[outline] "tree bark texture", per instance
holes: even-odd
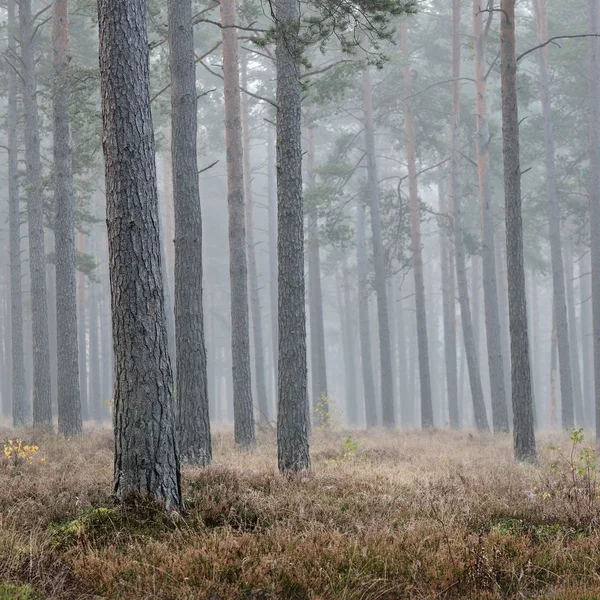
[[[533,405],[531,383],[523,247],[523,229],[521,209],[521,175],[517,91],[515,39],[515,0],[501,0],[501,57],[503,144],[507,252],[508,287],[512,378],[512,395],[514,419],[514,447],[516,459],[520,461],[532,461],[536,459],[536,447],[534,431]]]
[[[46,427],[52,424],[50,360],[45,250],[44,245],[44,222],[42,172],[38,118],[37,86],[34,31],[31,0],[21,0],[19,4],[20,35],[21,41],[21,73],[23,81],[23,98],[27,191],[27,210],[29,239],[30,291],[32,303],[33,371],[33,427]]]
[[[173,181],[175,245],[175,294],[174,300],[176,341],[176,393],[178,416],[179,441],[182,459],[202,466],[208,465],[212,459],[207,372],[207,356],[205,344],[203,300],[202,222],[197,161],[197,95],[191,0],[171,0],[168,4],[170,65],[171,75],[171,148]]]
[[[114,466],[115,494],[124,499],[131,493],[146,494],[164,503],[167,508],[177,509],[182,505],[179,456],[173,407],[173,385],[167,339],[161,264],[155,148],[149,92],[149,54],[145,0],[99,0],[98,5],[99,19],[100,69],[107,204],[107,225],[109,245],[113,340],[115,363],[115,462]]]
[[[298,27],[298,6],[295,0],[280,0],[275,7],[277,26],[276,64],[277,72],[277,180],[278,202],[278,336],[278,462],[281,472],[296,472],[310,468],[307,384],[306,328],[304,265],[304,248],[302,179],[300,49]]]

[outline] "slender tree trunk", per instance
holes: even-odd
[[[149,51],[145,0],[99,0],[100,73],[105,156],[108,240],[109,244],[113,339],[115,362],[115,495],[125,499],[131,492],[146,494],[164,503],[167,508],[178,508],[182,505],[179,454],[173,410],[173,383],[168,348],[161,264],[155,149],[149,90]],[[184,344],[178,344],[178,350],[190,351]],[[186,320],[186,330],[192,330],[190,322]],[[199,257],[186,247],[186,253]],[[194,306],[200,303],[194,294]],[[196,175],[197,167],[194,159],[193,166]],[[180,365],[179,373],[187,370]],[[193,90],[193,105],[197,95]]]
[[[455,244],[457,277],[462,326],[476,427],[481,432],[489,429],[482,388],[477,351],[476,340],[470,307],[467,275],[462,210],[462,193],[460,177],[460,37],[461,0],[453,0],[453,101],[451,135],[452,158],[451,169],[451,188],[452,192],[454,236]]]
[[[448,216],[445,190],[442,181],[439,185],[439,211],[444,221],[441,222],[439,237],[440,237],[440,253],[443,314],[445,367],[448,400],[449,426],[456,430],[459,426],[457,358],[456,339],[456,323],[451,311],[453,304],[450,299],[449,263],[448,244],[448,224],[445,220]]]
[[[8,68],[7,140],[9,152],[8,159],[8,173],[10,260],[10,294],[12,377],[12,414],[14,427],[24,427],[30,416],[29,409],[25,393],[25,378],[21,268],[21,227],[18,156],[18,127],[17,74],[13,68]],[[8,10],[7,23],[9,60],[14,67],[18,59],[16,51],[16,39],[18,34],[15,13],[15,0],[8,0]]]
[[[75,221],[73,187],[71,128],[69,110],[69,23],[68,0],[55,0],[52,5],[53,36],[54,88],[53,94],[54,110],[54,148],[56,216],[55,227],[56,263],[57,373],[58,423],[59,432],[67,437],[80,436],[82,432],[81,400],[79,382],[76,283]]]
[[[370,323],[369,314],[369,297],[368,262],[366,244],[366,224],[365,207],[360,198],[357,204],[356,240],[357,254],[358,297],[362,376],[364,392],[365,415],[367,428],[377,427],[376,396],[372,360]]]
[[[42,172],[38,118],[35,42],[31,0],[20,0],[19,7],[21,50],[21,73],[23,81],[23,98],[27,183],[27,207],[29,240],[30,290],[32,301],[33,369],[33,427],[47,427],[52,423],[50,360],[46,271],[46,261],[44,245],[44,228]]]
[[[169,0],[168,5],[170,66],[171,76],[171,146],[173,181],[175,243],[175,286],[174,309],[175,314],[176,382],[179,439],[182,459],[203,466],[209,465],[212,458],[207,372],[207,356],[205,344],[203,302],[202,224],[197,159],[197,94],[191,0]]]
[[[487,50],[488,26],[484,29],[480,0],[473,0],[473,36],[475,67],[476,99],[476,140],[481,226],[484,308],[485,314],[487,349],[492,411],[492,422],[494,431],[504,433],[509,431],[509,424],[505,382],[500,313],[498,298],[497,271],[495,255],[494,214],[492,180],[489,149],[491,138],[489,130],[487,104],[487,86],[486,73],[488,68],[486,60]]]
[[[583,390],[586,422],[590,428],[595,419],[594,403],[594,381],[593,358],[593,337],[592,333],[593,329],[591,287],[591,269],[589,252],[585,256],[579,263],[581,320],[582,344],[583,382]]]
[[[243,140],[242,132],[237,32],[234,0],[225,0],[220,4],[222,29],[227,161],[229,226],[231,305],[232,358],[234,417],[235,441],[241,447],[249,448],[255,444],[250,358],[247,253],[245,217]]]
[[[298,28],[298,6],[296,0],[280,0],[275,7],[278,36],[276,51],[277,89],[277,178],[278,200],[278,315],[279,352],[278,373],[278,463],[280,471],[299,471],[310,468],[308,403],[307,396],[306,336],[302,175],[301,120],[300,48]]]
[[[397,405],[398,411],[398,421],[400,425],[407,425],[410,419],[406,413],[406,404],[409,398],[408,354],[411,350],[410,346],[407,353],[408,338],[406,334],[405,325],[405,312],[403,295],[404,291],[397,281],[399,295],[397,307],[392,307],[397,310],[396,319],[398,347],[398,401]]]
[[[557,427],[557,415],[558,375],[557,367],[558,359],[558,349],[556,319],[556,314],[553,306],[552,313],[552,331],[551,335],[550,380],[550,422],[552,427]]]
[[[509,426],[513,419],[512,400],[511,396],[512,390],[511,369],[509,319],[508,318],[508,304],[505,263],[504,256],[502,249],[506,245],[502,243],[495,244],[496,260],[496,269],[498,285],[498,299],[500,323],[500,333],[501,349],[503,361],[504,385],[507,397],[507,405],[509,421]]]
[[[272,128],[269,125],[267,135],[267,166],[268,188],[268,226],[269,248],[269,280],[271,325],[271,339],[273,359],[274,403],[277,409],[278,353],[278,284],[277,279],[278,275],[277,256],[277,188],[275,158],[275,152]]]
[[[251,139],[249,123],[248,95],[243,93],[241,101],[241,114],[243,145],[243,171],[246,223],[246,229],[248,260],[248,268],[250,291],[250,301],[254,347],[255,375],[256,381],[257,405],[259,413],[259,418],[262,423],[267,423],[269,419],[269,414],[267,392],[265,377],[265,363],[262,320],[256,253],[256,245],[254,239],[254,204],[252,190],[252,173],[250,156],[251,148]],[[242,86],[247,90],[247,62],[243,59],[242,66]]]
[[[571,429],[574,424],[574,401],[571,364],[571,355],[565,291],[565,283],[561,243],[560,220],[560,213],[556,181],[555,147],[552,120],[552,112],[549,93],[548,50],[547,46],[537,51],[540,75],[539,85],[543,112],[546,177],[546,188],[548,199],[548,210],[554,303],[556,315],[559,355],[562,408],[562,426]],[[540,44],[546,41],[548,34],[545,0],[535,0],[534,4],[537,20],[537,39]]]
[[[79,367],[79,384],[81,397],[82,421],[89,419],[88,382],[87,355],[87,345],[86,332],[87,328],[86,317],[86,275],[81,269],[78,273],[78,346],[79,357],[78,361]],[[85,240],[83,232],[78,232],[78,252],[82,255],[85,251]]]
[[[338,303],[340,314],[340,323],[343,334],[344,346],[344,357],[345,375],[346,387],[345,385],[348,420],[348,424],[354,426],[358,426],[360,422],[357,389],[355,339],[353,327],[352,309],[352,305],[350,293],[350,280],[348,274],[348,268],[345,256],[342,263],[342,273],[341,292],[338,284]]]
[[[511,352],[512,378],[512,395],[514,415],[514,447],[516,459],[520,461],[536,461],[536,445],[535,440],[528,338],[523,246],[523,230],[521,210],[521,175],[517,91],[515,39],[515,0],[501,0],[501,51],[503,146],[506,218],[507,256]]]
[[[403,59],[405,64],[403,68],[403,93],[406,99],[404,103],[409,190],[411,221],[411,240],[413,259],[413,270],[415,282],[415,299],[418,347],[422,428],[428,428],[433,427],[433,414],[430,373],[426,310],[421,239],[421,219],[418,192],[415,150],[415,140],[411,101],[407,98],[411,96],[411,75],[409,62],[407,21],[403,19],[401,27],[401,42]]]
[[[308,294],[311,352],[312,400],[313,411],[317,426],[325,426],[329,424],[329,417],[328,394],[325,343],[322,288],[321,279],[319,229],[318,224],[318,206],[312,206],[307,210],[308,232],[308,280],[309,296]],[[313,131],[312,127],[307,127],[306,132],[306,138],[307,182],[309,187],[315,187],[316,181],[314,160],[315,154]]]
[[[102,423],[103,417],[101,390],[100,362],[101,358],[99,332],[98,295],[98,282],[92,281],[90,287],[88,298],[89,330],[89,393],[88,391],[90,417],[98,424]],[[92,245],[93,255],[96,260],[98,259],[98,252],[97,235],[95,231],[92,234]]]
[[[592,301],[594,366],[596,429],[596,438],[600,441],[600,42],[598,37],[590,37],[590,163],[591,245]],[[598,0],[589,0],[589,33],[596,35],[600,32],[598,24]]]
[[[377,167],[373,116],[371,71],[368,67],[363,70],[362,83],[362,96],[365,125],[365,139],[371,220],[373,255],[375,270],[375,289],[377,298],[381,388],[382,424],[386,427],[395,427],[395,422],[393,388],[393,381],[389,315],[387,296],[386,271],[382,233],[380,200]]]

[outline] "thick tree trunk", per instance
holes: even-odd
[[[491,138],[489,130],[487,106],[487,85],[486,74],[488,67],[486,63],[488,30],[483,28],[483,14],[480,0],[473,0],[473,36],[475,67],[476,99],[476,141],[481,227],[484,307],[485,315],[487,349],[492,411],[492,421],[494,432],[509,432],[509,425],[505,381],[503,351],[501,337],[500,309],[498,299],[497,271],[495,255],[494,214],[492,180],[489,149]]]
[[[515,457],[520,461],[534,461],[536,457],[528,336],[523,247],[523,230],[521,210],[521,175],[517,92],[515,38],[515,0],[501,0],[501,64],[502,86],[503,144],[506,224],[509,309],[511,348],[512,382],[512,396],[514,416],[514,443]]]
[[[574,424],[574,402],[570,352],[569,329],[566,301],[564,271],[561,245],[560,216],[557,188],[554,138],[552,120],[552,112],[549,93],[548,50],[547,46],[537,51],[540,75],[539,86],[543,112],[546,179],[546,188],[548,200],[548,209],[554,305],[555,306],[558,341],[562,406],[562,425],[566,428],[572,428]],[[537,40],[541,45],[548,37],[545,0],[535,0],[534,4],[537,21]]]
[[[590,37],[590,164],[591,246],[592,298],[594,363],[596,431],[596,439],[600,441],[600,42],[598,37]],[[598,0],[589,0],[589,33],[596,35],[600,32],[598,10]]]
[[[458,387],[456,333],[456,324],[454,316],[450,313],[454,308],[454,303],[450,301],[449,259],[448,246],[448,224],[445,220],[448,218],[446,194],[442,181],[439,185],[439,210],[442,220],[439,233],[440,241],[440,254],[444,334],[444,345],[445,367],[448,403],[448,413],[450,427],[456,430],[459,426]]]
[[[366,422],[367,428],[375,427],[377,423],[376,396],[372,360],[370,323],[369,314],[369,297],[368,262],[366,244],[366,228],[365,207],[360,198],[357,204],[356,238],[357,254],[358,297],[359,311],[359,323],[361,354],[361,361]]]
[[[12,374],[12,414],[14,427],[23,427],[31,417],[25,393],[25,377],[21,267],[21,228],[18,153],[18,129],[17,74],[13,68],[8,68],[7,140],[9,153],[8,158],[9,229],[10,279],[11,350]],[[7,23],[9,60],[13,66],[17,62],[16,39],[18,35],[15,14],[15,0],[8,0],[8,10]]]
[[[275,155],[275,146],[272,129],[269,125],[267,135],[267,166],[268,188],[268,228],[269,250],[269,278],[271,330],[271,338],[273,361],[274,399],[275,410],[277,410],[278,350],[278,284],[277,279],[278,275],[277,254],[277,189]]]
[[[413,259],[413,270],[415,282],[415,300],[418,346],[422,428],[434,427],[433,418],[427,325],[421,241],[421,220],[418,191],[415,150],[415,140],[411,101],[407,98],[411,96],[411,75],[409,62],[407,21],[403,19],[401,27],[401,44],[404,63],[403,72],[403,84],[405,123],[411,221],[411,240]]]
[[[247,253],[245,218],[243,141],[242,132],[237,32],[234,0],[225,0],[220,4],[222,29],[227,161],[229,226],[232,350],[233,395],[235,442],[242,447],[249,448],[255,444],[255,430],[253,412],[250,355]]]
[[[208,465],[212,458],[207,373],[207,357],[204,334],[203,295],[202,224],[197,159],[197,94],[191,0],[170,0],[168,4],[170,67],[171,75],[171,146],[173,181],[175,243],[175,285],[174,308],[175,314],[176,382],[179,440],[182,459],[203,466]]]
[[[276,51],[277,85],[277,175],[278,203],[278,315],[279,330],[278,389],[278,463],[280,471],[300,471],[310,467],[307,386],[306,327],[305,304],[303,208],[302,185],[300,46],[298,35],[298,6],[295,0],[280,0],[275,7],[278,36]]]
[[[53,36],[54,88],[53,94],[54,110],[54,151],[56,219],[55,224],[56,268],[57,371],[58,427],[60,433],[68,438],[82,435],[82,422],[79,377],[78,326],[77,322],[75,228],[73,185],[71,128],[69,110],[69,25],[68,0],[55,0],[52,5]]]
[[[254,204],[252,190],[252,172],[250,156],[251,150],[251,139],[249,123],[249,114],[248,95],[243,93],[241,101],[242,136],[243,142],[243,171],[248,261],[248,269],[250,292],[250,302],[254,348],[255,379],[256,383],[257,406],[261,423],[267,423],[269,419],[267,389],[265,377],[265,351],[263,341],[263,333],[258,273],[256,257],[256,245],[254,239]],[[242,86],[247,90],[247,64],[245,59],[242,64]]]
[[[312,405],[314,418],[317,426],[327,426],[329,422],[329,413],[324,325],[320,257],[320,248],[318,218],[318,206],[313,206],[308,211],[307,217],[308,225],[308,246],[307,250],[308,258],[308,292],[311,356]],[[314,159],[315,154],[313,129],[309,126],[306,130],[306,154],[308,187],[314,186],[316,182]]]
[[[115,362],[115,495],[125,499],[131,492],[146,494],[164,503],[167,508],[178,508],[182,505],[179,457],[173,407],[173,385],[167,340],[158,225],[158,201],[154,139],[149,90],[149,54],[145,0],[99,0],[100,73],[105,156],[108,239],[109,243],[113,339]],[[178,349],[193,354],[184,344],[178,344]],[[186,245],[185,252],[197,256]],[[198,297],[194,296],[194,306],[199,306]],[[186,320],[186,330],[193,329]],[[196,93],[193,89],[193,102],[195,106]],[[194,174],[198,170],[193,160]]]
[[[373,251],[373,256],[375,271],[375,289],[377,301],[379,342],[381,391],[382,423],[385,427],[395,427],[392,361],[390,335],[389,313],[387,296],[386,271],[382,234],[381,213],[375,142],[373,115],[371,70],[367,67],[363,70],[362,85],[362,96],[365,125],[365,142],[366,150]]]
[[[51,385],[46,272],[46,261],[44,245],[44,228],[42,171],[38,117],[35,41],[31,4],[31,0],[21,0],[19,4],[20,35],[21,43],[21,73],[23,81],[23,99],[27,184],[27,205],[29,244],[29,253],[32,308],[33,364],[33,427],[45,427],[51,425],[52,420],[51,405]]]
[[[460,177],[460,104],[460,13],[461,5],[460,0],[453,0],[453,101],[451,131],[451,196],[453,204],[453,219],[456,260],[457,278],[463,334],[476,427],[482,432],[489,429],[483,393],[475,335],[470,307],[467,274],[462,211],[462,193]]]

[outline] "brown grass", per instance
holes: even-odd
[[[36,440],[47,460],[11,469],[0,459],[0,583],[0,598],[14,598],[227,599],[323,599],[370,600],[456,598],[600,598],[600,500],[584,496],[582,481],[573,486],[570,473],[547,447],[550,435],[539,441],[541,457],[539,466],[520,466],[512,460],[510,439],[440,431],[407,433],[351,433],[357,448],[345,443],[348,432],[315,433],[312,444],[313,472],[308,476],[286,479],[277,474],[274,434],[263,434],[255,453],[236,452],[229,432],[214,435],[215,463],[209,470],[185,469],[184,480],[187,515],[179,517],[163,513],[160,508],[140,498],[133,507],[120,507],[111,500],[112,442],[109,431],[96,431],[81,441],[64,441],[51,437]],[[15,435],[4,429],[0,439]]]

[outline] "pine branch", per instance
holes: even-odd
[[[570,35],[555,36],[549,39],[545,42],[541,44],[529,49],[518,56],[516,60],[517,62],[529,54],[534,52],[547,46],[552,43],[556,45],[560,48],[560,44],[556,44],[556,40],[565,39],[574,39],[594,37],[600,37],[600,34],[576,34]]]

